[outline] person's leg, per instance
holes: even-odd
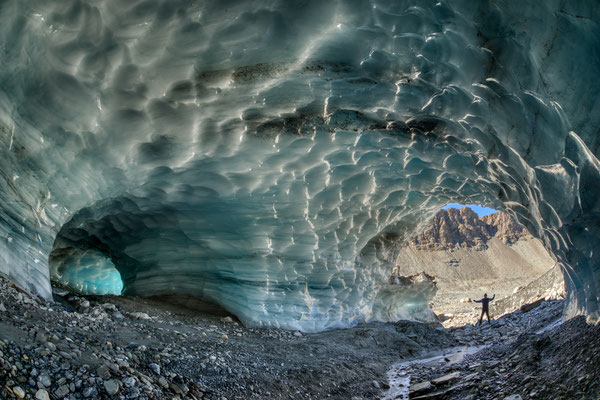
[[[481,325],[483,319],[484,313],[484,312],[482,309],[481,315],[479,319],[478,325]]]
[[[488,322],[488,323],[492,323],[490,321],[489,310],[486,310],[486,314]]]

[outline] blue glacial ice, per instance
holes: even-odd
[[[510,212],[544,243],[563,267],[570,295],[569,314],[585,313],[597,319],[600,282],[600,161],[600,100],[600,5],[595,1],[362,1],[229,1],[5,0],[0,7],[0,270],[27,288],[49,298],[51,278],[84,290],[118,291],[117,269],[124,294],[186,293],[218,303],[250,325],[283,327],[311,331],[346,326],[382,317],[381,301],[402,306],[385,287],[399,244],[420,230],[441,207],[450,202],[483,204]],[[388,308],[385,315],[402,314]]]
[[[123,282],[119,272],[111,260],[111,259],[99,251],[90,249],[82,250],[71,248],[67,249],[68,255],[63,252],[55,252],[52,256],[58,259],[61,266],[61,273],[56,275],[58,282],[68,285],[72,288],[82,293],[89,294],[103,295],[107,294],[120,295],[123,289]]]

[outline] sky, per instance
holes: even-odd
[[[499,211],[491,208],[485,207],[483,207],[480,203],[479,205],[475,204],[469,204],[465,205],[457,203],[450,203],[443,207],[443,209],[455,208],[459,209],[464,207],[468,207],[472,209],[479,217],[481,217],[494,213]]]

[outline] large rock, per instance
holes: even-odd
[[[452,373],[441,376],[430,381],[435,385],[442,385],[447,383],[460,377],[460,373],[461,372],[457,371]]]
[[[541,305],[544,300],[545,299],[539,299],[535,301],[534,302],[522,305],[520,308],[521,311],[526,312],[530,311],[535,308]]]
[[[411,385],[409,390],[411,395],[413,394],[417,394],[426,392],[432,390],[434,387],[431,382],[427,381],[425,381],[412,385]]]

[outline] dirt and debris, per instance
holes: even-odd
[[[387,388],[386,371],[397,360],[417,357],[426,352],[442,349],[455,344],[455,339],[447,332],[414,322],[382,323],[363,324],[350,329],[330,331],[312,334],[275,329],[245,328],[232,316],[218,310],[213,314],[201,313],[189,307],[191,299],[158,298],[154,299],[108,296],[84,296],[61,288],[54,291],[59,302],[49,303],[16,287],[0,276],[0,372],[0,399],[24,398],[75,399],[257,399],[375,399]]]
[[[62,289],[55,289],[56,303],[47,302],[0,277],[0,399],[249,399],[363,399],[388,398],[392,388],[388,377],[392,366],[403,362],[406,398],[490,399],[547,398],[597,398],[600,392],[597,380],[600,370],[600,327],[587,325],[581,316],[561,324],[562,301],[544,301],[526,313],[520,310],[478,327],[470,325],[449,329],[436,328],[413,322],[363,324],[350,329],[329,331],[312,334],[274,329],[247,328],[221,310],[209,314],[190,307],[190,299],[176,300],[164,298],[148,299],[108,296],[85,296]]]
[[[470,325],[449,330],[468,353],[463,356],[456,348],[445,350],[442,354],[424,359],[398,363],[390,380],[401,378],[404,386],[397,386],[386,395],[391,399],[488,399],[493,400],[512,399],[598,399],[600,395],[600,383],[597,379],[600,375],[600,326],[588,325],[582,316],[574,318],[563,323],[561,317],[564,301],[540,301],[535,308],[529,308],[525,311],[519,310],[479,327]]]

